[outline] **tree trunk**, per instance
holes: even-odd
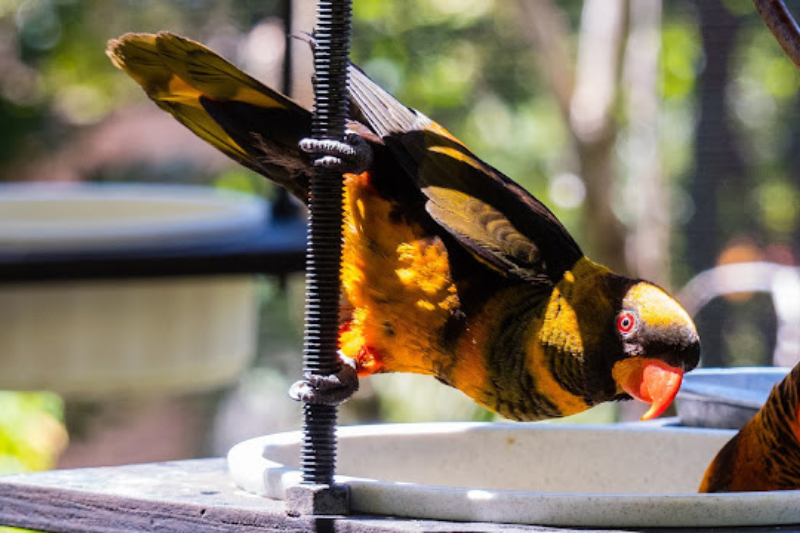
[[[661,168],[658,127],[659,115],[659,93],[658,82],[661,35],[661,0],[639,0],[630,4],[630,28],[626,57],[626,82],[629,98],[627,103],[629,120],[627,135],[628,186],[631,193],[624,196],[635,200],[631,210],[635,221],[628,247],[628,263],[633,274],[667,287],[670,281],[670,196],[664,186]]]
[[[730,81],[730,66],[739,27],[738,19],[726,10],[721,0],[694,0],[699,16],[705,67],[698,79],[698,121],[695,133],[694,171],[689,180],[689,191],[694,204],[693,214],[686,228],[686,256],[692,270],[696,273],[714,266],[722,248],[723,233],[720,223],[720,196],[725,189],[741,191],[743,167],[728,115],[725,94]],[[708,366],[721,366],[723,359],[723,342],[722,327],[726,311],[719,301],[705,309],[698,317],[698,326],[703,333],[703,365]]]
[[[614,148],[618,130],[613,111],[619,100],[621,64],[627,36],[627,18],[629,0],[585,0],[581,18],[578,57],[574,61],[567,52],[568,34],[564,14],[552,0],[519,0],[520,27],[537,50],[543,73],[550,85],[571,136],[578,160],[578,170],[585,183],[587,195],[584,208],[589,250],[595,259],[618,271],[626,272],[625,251],[625,230],[613,211],[614,202],[619,201],[615,184],[616,169]]]

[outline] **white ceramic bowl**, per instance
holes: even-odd
[[[27,390],[50,390],[71,395],[167,392],[179,392],[215,387],[235,379],[255,354],[257,303],[253,275],[104,280],[68,280],[0,284],[0,389]],[[210,188],[175,186],[8,185],[0,187],[0,254],[10,257],[52,253],[75,257],[92,254],[174,250],[181,247],[206,247],[239,240],[261,231],[267,214],[264,202],[251,196],[221,193]]]
[[[765,493],[695,494],[706,467],[725,442],[733,435],[733,431],[650,426],[610,425],[439,423],[342,427],[339,431],[337,481],[350,486],[353,512],[445,520],[592,527],[718,527],[800,523],[800,490]],[[245,490],[276,499],[284,499],[286,488],[300,482],[298,464],[301,436],[299,432],[270,435],[242,443],[232,448],[227,459],[234,482]]]

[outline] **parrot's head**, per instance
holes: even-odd
[[[655,285],[645,281],[626,280],[611,327],[621,348],[617,353],[611,367],[611,376],[615,384],[617,397],[621,399],[632,397],[652,405],[642,420],[657,418],[670,405],[679,390],[684,373],[696,367],[700,356],[700,343],[696,328],[690,316],[680,304],[663,290]]]

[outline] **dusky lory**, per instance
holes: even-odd
[[[665,291],[648,282],[625,277],[589,260],[552,212],[520,186],[483,161],[446,130],[422,114],[401,104],[354,66],[350,66],[350,136],[372,150],[365,172],[345,174],[345,214],[342,278],[344,298],[340,348],[343,355],[354,360],[359,377],[382,372],[426,373],[460,390],[488,409],[515,420],[538,420],[575,414],[604,401],[636,398],[652,405],[644,418],[655,418],[669,406],[679,388],[683,373],[697,366],[700,348],[696,328],[686,311]],[[313,161],[297,144],[311,135],[311,113],[276,91],[270,89],[198,43],[170,33],[125,35],[109,43],[108,54],[115,65],[130,75],[159,107],[234,160],[274,181],[306,202]]]
[[[701,484],[700,492],[800,490],[800,362],[779,384],[774,387],[764,405],[748,423],[722,448],[707,469]]]

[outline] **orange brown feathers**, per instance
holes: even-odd
[[[748,423],[727,443],[710,464],[701,483],[700,492],[796,490],[800,488],[800,395],[800,363],[774,388],[766,403]]]

